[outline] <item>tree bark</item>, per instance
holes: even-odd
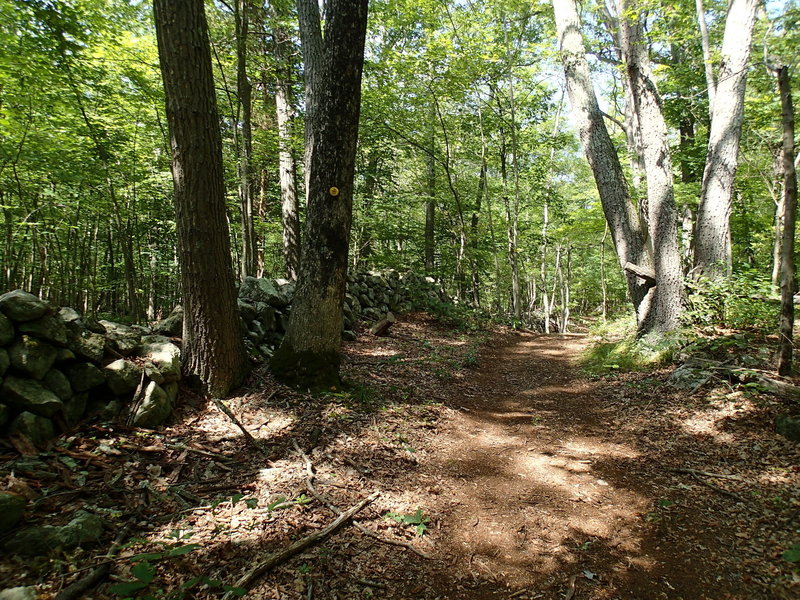
[[[231,261],[231,249],[225,209],[225,195],[222,166],[222,151],[206,20],[203,0],[154,0],[155,21],[171,142],[179,257],[184,311],[183,348],[183,371],[190,379],[198,383],[212,396],[221,397],[240,382],[247,368],[247,359],[241,335]]]
[[[662,109],[661,98],[652,76],[648,52],[643,40],[641,20],[636,9],[626,0],[619,0],[619,37],[628,85],[640,132],[645,168],[647,195],[647,217],[649,233],[653,251],[656,286],[648,314],[644,318],[643,329],[652,332],[666,332],[678,328],[682,309],[683,279],[677,233],[677,219],[674,196],[672,167],[667,128]]]
[[[289,10],[282,0],[272,3],[275,23],[273,27],[274,48],[273,52],[276,64],[276,84],[275,95],[278,141],[279,147],[279,180],[281,191],[281,208],[283,231],[283,249],[286,277],[291,280],[296,280],[299,272],[301,249],[301,229],[299,215],[299,203],[297,193],[297,162],[293,147],[292,127],[294,118],[294,109],[292,91],[291,37],[284,24],[288,17]]]
[[[424,255],[424,261],[425,271],[430,274],[434,273],[435,261],[435,225],[436,203],[435,134],[435,126],[436,112],[435,103],[431,101],[430,108],[429,139],[430,151],[426,159],[426,171],[427,197],[425,203]]]
[[[730,218],[741,129],[748,62],[757,8],[760,4],[755,0],[731,0],[726,21],[722,50],[722,63],[720,67],[709,136],[708,150],[695,229],[695,273],[712,278],[723,278],[730,275],[732,268],[730,229]]]
[[[289,325],[282,344],[271,360],[271,368],[279,379],[299,386],[321,389],[339,386],[340,349],[352,211],[354,169],[360,109],[361,83],[367,20],[367,0],[331,0],[326,4],[324,37],[317,0],[297,0],[306,77],[306,101],[309,109],[307,131],[308,184],[307,191],[308,208],[301,266]]]
[[[255,232],[253,199],[254,193],[254,180],[252,172],[252,85],[247,74],[248,47],[247,38],[249,34],[249,0],[236,0],[235,9],[236,48],[237,64],[238,126],[241,136],[238,159],[239,195],[242,236],[241,276],[255,276],[257,268],[257,245]]]
[[[714,105],[716,94],[716,82],[714,77],[713,64],[711,57],[710,41],[705,13],[705,9],[703,0],[695,0],[697,17],[700,35],[704,66],[704,71],[706,80],[709,108],[709,117],[713,120],[714,109]]]
[[[631,202],[629,190],[615,147],[607,132],[591,81],[581,33],[575,0],[553,0],[557,32],[561,57],[565,72],[568,92],[584,150],[593,173],[605,215],[621,268],[628,262],[642,266],[652,266],[652,257],[646,241],[646,233],[639,215]],[[648,314],[650,301],[649,287],[632,273],[626,273],[627,285],[640,327],[646,324],[644,317]]]
[[[783,225],[781,251],[781,294],[780,345],[778,361],[778,374],[787,375],[792,371],[794,314],[794,299],[797,289],[794,257],[795,243],[795,232],[797,201],[797,177],[794,160],[794,114],[788,66],[784,66],[777,70],[778,87],[781,101],[783,134],[782,157],[784,178],[783,195]]]

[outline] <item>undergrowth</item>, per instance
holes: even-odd
[[[590,333],[594,341],[583,354],[580,361],[585,371],[593,376],[606,376],[618,372],[641,371],[651,369],[671,363],[677,351],[684,347],[693,337],[690,331],[682,330],[666,335],[637,337],[635,320],[631,314],[603,323],[593,328]]]

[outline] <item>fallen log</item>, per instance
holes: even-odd
[[[370,329],[370,333],[375,336],[379,336],[386,335],[394,323],[396,323],[396,319],[394,315],[389,311],[384,318],[379,321]]]

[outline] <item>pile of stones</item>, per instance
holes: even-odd
[[[171,413],[177,396],[181,362],[180,349],[171,339],[182,336],[183,309],[179,307],[151,328],[83,317],[71,307],[57,309],[30,293],[18,290],[0,296],[0,434],[23,433],[36,443],[40,443],[73,426],[87,415],[98,415],[111,419],[124,411],[133,426],[152,428],[163,424]],[[450,301],[443,289],[431,278],[391,271],[350,273],[344,306],[343,337],[347,340],[356,339],[356,323],[381,321],[390,313],[429,308]],[[239,289],[238,307],[245,344],[252,358],[258,362],[270,357],[285,334],[296,285],[288,280],[246,277]]]
[[[87,415],[100,414],[111,417],[127,408],[131,424],[143,427],[154,427],[162,424],[170,414],[177,395],[180,372],[180,349],[166,337],[155,335],[148,329],[104,320],[96,321],[82,317],[76,310],[65,307],[58,310],[28,292],[17,290],[0,295],[0,430],[6,434],[21,432],[37,444],[74,425]]]

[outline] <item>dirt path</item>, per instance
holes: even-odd
[[[0,554],[0,580],[5,586],[34,585],[42,600],[51,599],[95,563],[125,522],[133,523],[136,541],[122,551],[110,574],[113,581],[130,582],[143,571],[141,553],[150,553],[149,582],[137,597],[219,599],[222,585],[229,585],[268,555],[331,523],[333,512],[309,497],[307,463],[295,448],[301,446],[315,470],[316,489],[342,510],[377,492],[378,499],[357,516],[372,538],[350,526],[263,575],[246,597],[270,600],[661,600],[784,600],[800,597],[800,574],[781,555],[800,539],[800,448],[774,433],[775,400],[722,383],[688,394],[665,385],[666,373],[632,374],[591,381],[575,364],[587,340],[580,336],[546,336],[498,330],[489,335],[454,331],[425,314],[405,315],[385,339],[365,334],[345,346],[344,373],[351,387],[314,396],[276,385],[265,368],[255,371],[243,395],[225,401],[243,426],[262,443],[268,456],[254,450],[231,420],[210,403],[186,393],[173,425],[158,433],[91,421],[36,457],[20,457],[14,448],[0,448],[0,484],[30,498],[29,525],[61,525],[82,509],[101,515],[108,527],[96,545],[30,559]],[[90,597],[98,599],[120,598],[104,583]],[[177,544],[192,544],[188,552],[164,553]],[[686,468],[723,476],[692,476]],[[194,581],[191,596],[181,588]]]
[[[442,520],[436,541],[453,566],[441,574],[446,583],[438,588],[443,598],[714,598],[790,598],[791,591],[742,588],[741,555],[737,556],[737,542],[743,542],[742,525],[728,522],[726,517],[739,518],[742,508],[731,506],[730,498],[709,496],[703,491],[677,508],[678,496],[695,487],[693,480],[682,482],[663,469],[670,456],[659,452],[659,438],[673,435],[654,420],[651,440],[647,440],[647,419],[631,430],[618,427],[625,414],[609,395],[609,386],[587,380],[575,363],[586,342],[581,336],[510,335],[497,337],[481,356],[480,367],[451,406],[457,409],[436,438],[437,451],[422,471],[439,482]],[[694,445],[687,442],[680,466],[692,463]],[[725,512],[714,514],[721,499]]]

